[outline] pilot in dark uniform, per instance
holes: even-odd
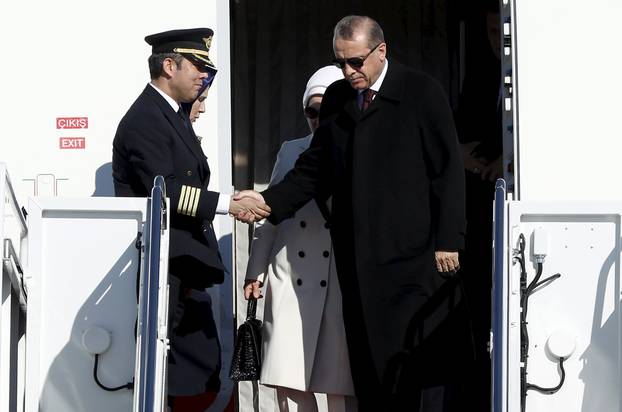
[[[212,225],[215,214],[237,213],[241,204],[224,194],[208,190],[210,171],[204,153],[181,103],[193,102],[199,93],[213,81],[217,70],[208,55],[213,33],[211,29],[174,30],[148,36],[144,39],[152,48],[152,55],[148,58],[151,81],[129,109],[119,124],[113,143],[113,175],[116,196],[149,196],[155,176],[161,175],[165,178],[167,195],[170,199],[169,281],[170,289],[170,344],[168,375],[168,395],[175,397],[214,394],[219,390],[220,348],[209,297],[204,288],[223,282],[225,269],[218,251],[218,244]]]

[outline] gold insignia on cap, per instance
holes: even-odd
[[[186,48],[175,48],[172,50],[176,53],[185,54],[192,54],[196,59],[201,61],[209,67],[213,68],[215,67],[212,61],[210,60],[208,52],[202,50]]]
[[[172,50],[176,53],[185,53],[205,56],[209,58],[209,55],[207,51],[200,50],[196,49],[184,48],[175,48]]]
[[[210,66],[213,66],[213,64],[209,58],[204,58],[200,56],[196,55],[194,57],[204,62]]]
[[[212,40],[212,36],[209,37],[201,39],[205,42],[206,48],[209,52],[209,50],[211,46]]]

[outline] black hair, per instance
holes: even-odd
[[[163,74],[163,63],[165,59],[169,58],[173,60],[178,65],[176,66],[181,66],[182,62],[184,58],[181,54],[175,53],[153,53],[148,59],[149,70],[151,79],[155,79],[159,77]]]

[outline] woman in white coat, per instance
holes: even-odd
[[[277,226],[265,221],[256,225],[246,276],[245,293],[247,300],[251,293],[259,296],[259,288],[266,282],[263,337],[261,383],[275,388],[279,412],[314,412],[319,410],[315,394],[325,394],[329,412],[355,411],[356,407],[341,309],[341,295],[334,262],[329,231],[315,201],[311,201],[290,218]],[[325,89],[333,82],[343,78],[342,71],[332,65],[320,69],[309,78],[303,98],[303,107],[312,133],[306,137],[286,142],[280,148],[269,184],[277,184],[293,166],[299,155],[309,146],[313,134],[319,123],[319,109]]]

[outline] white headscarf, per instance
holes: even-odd
[[[344,78],[343,73],[340,69],[332,65],[323,67],[316,71],[308,80],[302,101],[303,105],[305,109],[309,100],[313,95],[323,95],[327,87],[334,82]]]

